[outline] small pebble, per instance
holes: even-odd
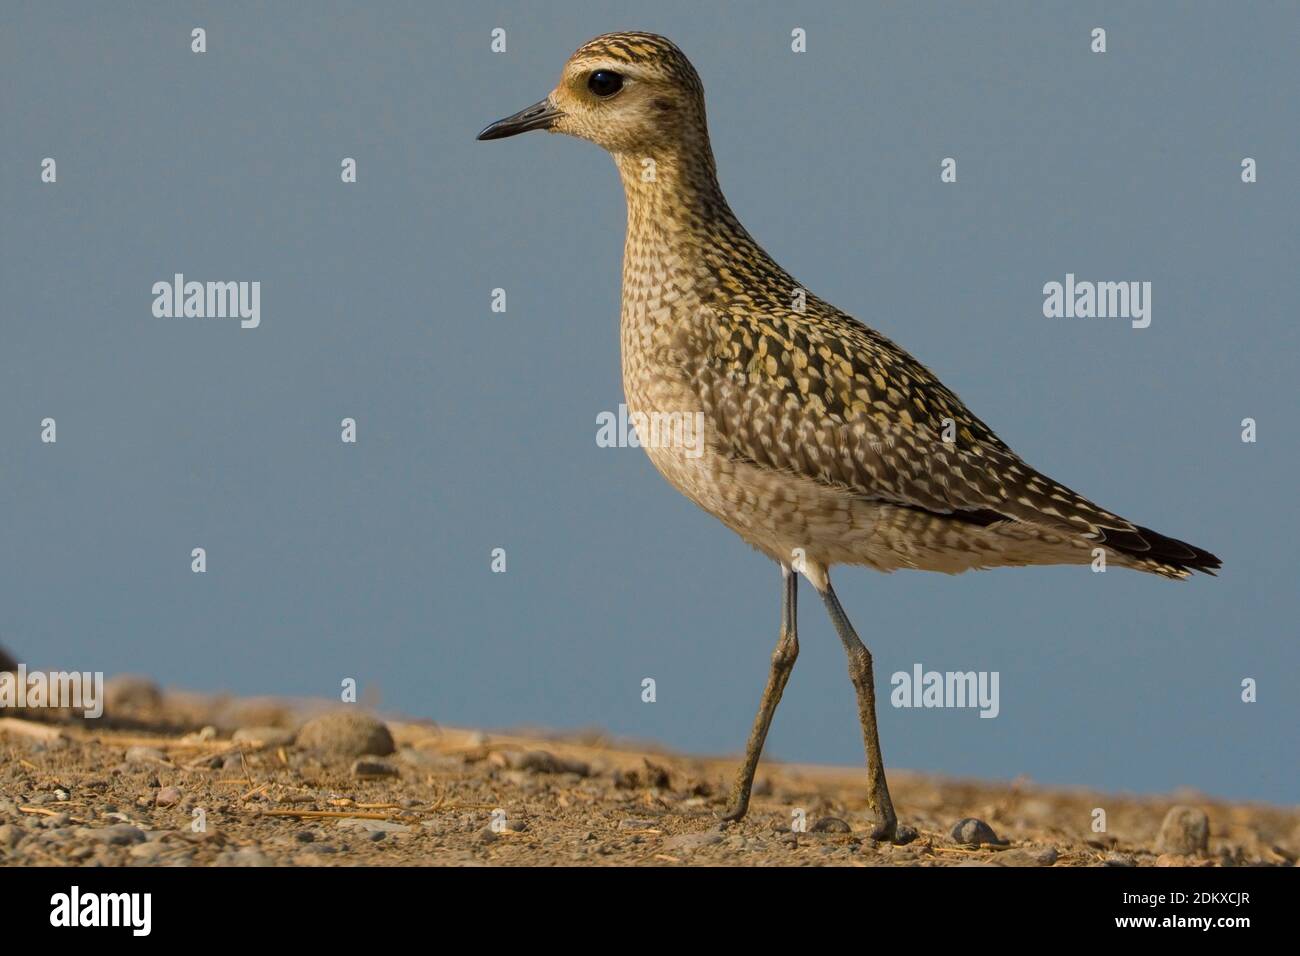
[[[1205,853],[1208,847],[1209,825],[1208,817],[1204,811],[1194,807],[1179,805],[1170,808],[1163,820],[1157,841],[1157,850],[1162,853],[1182,855],[1193,855]]]
[[[156,861],[159,856],[164,852],[165,848],[161,843],[155,842],[146,842],[131,847],[129,854],[131,857],[145,863]]]
[[[143,830],[130,824],[121,823],[99,828],[79,828],[75,834],[79,837],[88,838],[109,845],[127,845],[141,843],[147,839]]]
[[[670,838],[664,842],[663,846],[666,851],[693,852],[702,848],[718,844],[724,840],[720,832],[714,831],[705,831],[707,832],[681,834]]]
[[[269,727],[241,727],[235,731],[231,738],[232,743],[240,743],[270,747],[288,746],[293,744],[296,736],[293,731],[285,728]]]
[[[104,701],[105,711],[111,715],[123,711],[158,708],[162,702],[162,693],[156,684],[147,677],[128,675],[115,675],[104,683]]]
[[[495,751],[491,756],[494,762],[512,769],[540,773],[571,773],[583,778],[590,776],[590,764],[574,759],[558,756],[547,751],[540,750],[522,751]]]
[[[398,768],[388,761],[380,759],[367,757],[358,759],[352,764],[351,773],[354,777],[365,779],[387,778],[401,776]]]
[[[255,847],[245,847],[232,851],[225,851],[217,860],[218,865],[241,867],[267,867],[272,865],[270,859],[260,850]]]
[[[1052,866],[1058,858],[1057,850],[1053,847],[1039,848],[1026,847],[1013,849],[999,853],[995,859],[1001,865],[1009,867],[1027,867]]]
[[[357,818],[343,818],[338,820],[337,826],[341,829],[349,829],[370,832],[411,832],[412,826],[388,820],[377,820]]]
[[[125,753],[125,763],[132,765],[165,765],[170,764],[170,760],[164,752],[156,748],[141,746],[132,746]]]
[[[325,714],[308,721],[297,734],[296,742],[299,747],[337,757],[358,757],[363,755],[386,756],[395,752],[395,746],[391,734],[386,724],[359,710],[340,710]]]
[[[845,821],[839,818],[826,816],[818,818],[810,828],[810,832],[817,833],[830,833],[845,834],[853,832],[851,826]]]
[[[970,846],[993,845],[1005,845],[1007,841],[1001,839],[987,823],[976,818],[964,818],[954,825],[950,834],[953,841],[959,844]]]

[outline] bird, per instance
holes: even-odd
[[[769,674],[722,820],[739,821],[748,812],[753,781],[771,722],[798,655],[797,601],[800,576],[818,592],[845,652],[866,754],[866,797],[873,840],[901,842],[905,837],[890,796],[877,728],[872,655],[846,615],[829,578],[834,565],[861,566],[883,572],[907,569],[949,573],[1010,566],[1111,564],[1177,580],[1222,567],[1215,554],[1123,519],[1029,466],[927,368],[893,341],[810,292],[770,256],[740,223],[722,193],[708,132],[703,85],[689,58],[668,38],[643,31],[600,35],[582,45],[565,61],[558,84],[544,99],[481,130],[478,140],[496,140],[539,129],[589,140],[613,155],[627,204],[620,328],[622,379],[629,415],[703,422],[698,447],[677,440],[640,441],[652,463],[673,487],[779,565],[782,577],[781,623]]]

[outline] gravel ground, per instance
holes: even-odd
[[[871,865],[1158,866],[1294,865],[1300,850],[1300,810],[1210,800],[1188,792],[1168,798],[1136,798],[1014,784],[961,781],[891,770],[891,786],[901,820],[917,832],[904,846],[872,843],[859,769],[761,765],[750,815],[739,824],[718,825],[735,761],[680,757],[583,737],[495,734],[374,718],[357,707],[334,710],[274,700],[235,700],[163,693],[143,679],[111,681],[107,716],[100,721],[51,721],[50,715],[0,715],[0,864],[12,866],[81,865],[322,866],[357,865]],[[1105,832],[1092,830],[1098,807],[1105,812]]]

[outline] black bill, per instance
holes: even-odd
[[[517,113],[492,123],[478,134],[477,140],[490,140],[503,138],[536,129],[549,129],[555,119],[561,115],[561,111],[554,107],[547,98]]]

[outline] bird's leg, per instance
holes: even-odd
[[[868,801],[876,817],[876,828],[872,835],[875,840],[894,840],[897,834],[897,820],[887,786],[876,721],[872,657],[869,651],[859,638],[838,600],[827,578],[822,596],[836,630],[848,656],[848,670],[856,691],[860,723],[863,735],[868,771]]]
[[[738,771],[727,812],[723,816],[724,820],[737,821],[744,817],[747,811],[754,778],[767,733],[798,654],[797,623],[797,585],[798,577],[788,565],[782,563],[783,586],[782,617],[780,636],[771,658],[771,669],[748,741],[744,762]]]

